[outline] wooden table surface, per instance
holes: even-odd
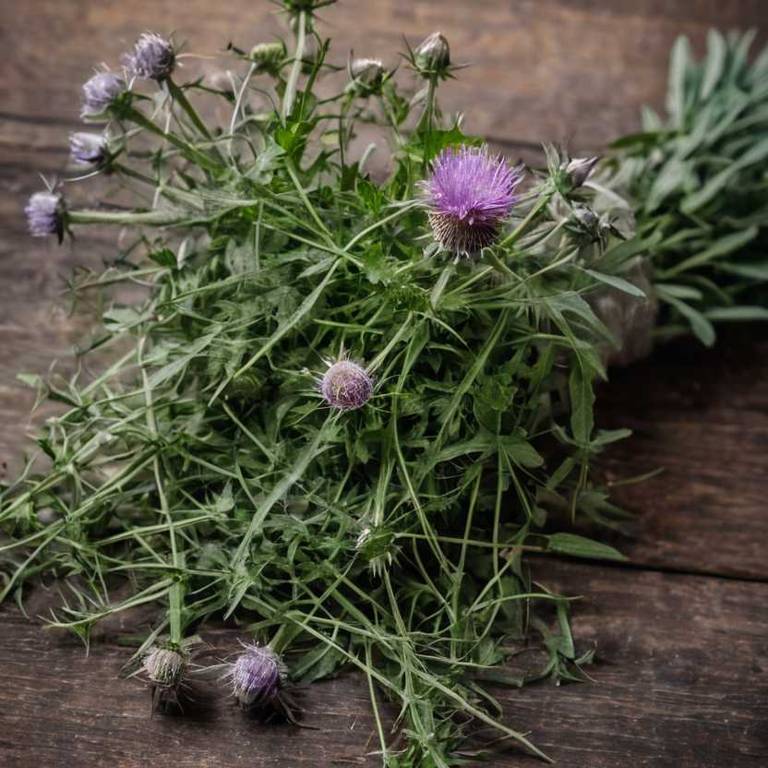
[[[617,490],[617,500],[637,513],[633,534],[615,541],[630,557],[628,564],[604,565],[548,560],[536,562],[537,577],[566,592],[585,596],[575,610],[575,631],[582,646],[597,645],[599,663],[591,669],[594,683],[558,688],[545,684],[500,693],[509,725],[530,731],[534,741],[562,765],[587,768],[638,767],[712,768],[768,765],[768,390],[768,336],[765,325],[723,330],[717,349],[705,351],[690,340],[668,346],[643,363],[613,373],[600,398],[600,419],[605,426],[630,426],[636,435],[611,452],[607,468],[616,479],[664,467],[654,479]],[[539,141],[564,142],[573,149],[598,148],[617,134],[637,128],[639,105],[663,103],[668,49],[677,34],[687,32],[700,48],[708,26],[768,28],[768,2],[757,0],[348,0],[322,13],[340,61],[350,49],[394,63],[405,31],[412,43],[437,28],[451,40],[454,60],[474,63],[444,90],[444,105],[465,112],[467,128],[505,145],[511,154],[530,152]],[[66,273],[77,263],[95,263],[113,247],[111,234],[86,235],[60,248],[26,237],[21,210],[29,194],[40,187],[38,172],[52,177],[65,166],[67,133],[77,127],[79,85],[100,61],[113,61],[142,30],[175,31],[191,53],[215,53],[230,40],[245,48],[280,31],[282,23],[266,0],[130,0],[7,0],[0,4],[0,121],[0,460],[9,475],[20,465],[32,396],[14,378],[18,370],[44,372],[79,336],[78,322],[67,315],[62,293]],[[86,655],[76,641],[47,633],[7,606],[0,612],[0,767],[17,768],[172,765],[176,768],[377,765],[365,752],[375,747],[365,685],[353,675],[311,687],[303,697],[306,728],[264,726],[244,718],[224,701],[211,700],[183,717],[149,717],[149,695],[138,682],[116,679],[126,652],[108,635]],[[492,756],[490,765],[533,766],[538,762],[510,749]],[[221,72],[219,60],[190,60],[190,66]],[[221,629],[206,634],[214,643]]]

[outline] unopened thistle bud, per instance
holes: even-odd
[[[81,112],[81,116],[85,118],[95,118],[102,115],[126,90],[126,83],[122,78],[111,72],[99,72],[89,79],[82,87],[83,95],[83,104]]]
[[[431,77],[435,75],[444,75],[450,65],[450,49],[447,39],[439,32],[434,32],[424,39],[420,45],[415,49],[413,61],[418,71],[425,77]]]
[[[25,209],[30,234],[34,237],[45,237],[56,234],[61,243],[65,227],[65,216],[66,210],[64,200],[61,194],[49,191],[35,193],[31,196]]]
[[[351,61],[349,66],[350,84],[352,90],[360,95],[370,95],[379,92],[383,83],[385,72],[383,64],[380,60],[368,58],[359,58]]]
[[[97,168],[105,165],[109,157],[107,138],[102,134],[83,132],[77,132],[70,135],[69,141],[70,147],[70,157],[73,163],[77,165]]]
[[[359,365],[351,361],[343,359],[330,365],[320,381],[320,393],[327,404],[340,410],[353,410],[363,407],[370,399],[373,392],[373,381],[370,375]]]
[[[187,664],[185,656],[178,651],[170,648],[153,647],[144,659],[143,668],[150,682],[160,690],[174,690],[179,687],[183,679]]]
[[[176,61],[176,56],[172,45],[168,40],[157,34],[148,32],[142,34],[137,41],[132,51],[124,56],[124,62],[129,72],[135,77],[160,81],[169,77],[173,72]]]
[[[590,176],[592,171],[599,160],[598,156],[587,158],[575,158],[570,160],[563,169],[573,190],[583,185]]]
[[[276,653],[267,645],[250,644],[244,646],[244,650],[232,664],[227,675],[232,687],[232,693],[240,706],[245,709],[258,705],[270,703],[277,695],[285,680],[285,669]]]
[[[256,71],[274,75],[279,72],[280,66],[286,56],[286,49],[282,42],[260,43],[251,49],[250,58],[256,67]]]
[[[458,255],[472,255],[496,242],[503,221],[509,214],[517,199],[514,191],[523,178],[520,168],[510,167],[503,157],[491,155],[486,147],[463,147],[458,149],[450,148],[443,151],[434,162],[432,176],[423,186],[427,194],[427,202],[430,208],[429,219],[435,239],[446,249]]]

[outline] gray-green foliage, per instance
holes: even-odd
[[[668,334],[690,327],[700,340],[709,345],[715,341],[713,321],[767,319],[764,285],[768,279],[768,48],[755,58],[749,55],[755,33],[723,35],[711,29],[706,57],[695,61],[687,38],[680,38],[673,47],[665,119],[646,108],[643,117],[643,133],[623,138],[614,144],[619,170],[614,183],[624,185],[637,204],[638,236],[647,240],[653,258],[657,296],[667,307],[661,329]]]
[[[147,180],[159,201],[152,211],[69,211],[68,224],[116,222],[136,232],[136,242],[102,273],[85,275],[78,286],[82,292],[109,291],[117,282],[145,288],[144,300],[108,306],[92,347],[106,360],[98,374],[39,385],[67,410],[49,421],[37,442],[51,463],[42,473],[31,463],[1,498],[3,598],[41,575],[64,580],[65,602],[52,622],[86,637],[98,619],[144,603],[157,607],[156,624],[139,652],[156,642],[178,649],[207,620],[231,617],[285,656],[293,680],[314,681],[351,666],[368,677],[383,763],[391,767],[454,765],[469,721],[480,721],[539,754],[523,734],[504,725],[482,679],[504,680],[498,665],[522,648],[543,648],[544,667],[511,680],[516,686],[541,677],[578,681],[591,652],[578,652],[570,631],[568,600],[533,581],[525,554],[530,550],[593,558],[621,558],[615,549],[563,530],[577,515],[608,524],[621,515],[590,475],[590,459],[626,431],[595,432],[593,384],[603,373],[600,350],[612,340],[587,299],[606,285],[635,297],[639,290],[620,276],[644,242],[622,243],[607,212],[595,226],[583,224],[594,191],[572,188],[558,155],[532,183],[498,243],[475,259],[457,260],[432,245],[418,183],[443,147],[477,141],[440,117],[435,98],[438,75],[412,100],[387,76],[374,94],[347,88],[321,101],[312,91],[325,66],[321,39],[301,81],[301,54],[287,58],[265,80],[245,55],[235,89],[218,93],[233,120],[216,128],[201,125],[188,99],[206,86],[165,82],[152,102],[134,92],[113,107],[111,128],[118,152],[114,170],[132,184]],[[346,354],[368,368],[376,382],[374,398],[361,410],[339,413],[324,405],[315,385],[326,364]],[[348,143],[361,121],[383,124],[392,142],[391,172],[384,182],[373,181]],[[380,713],[383,697],[396,702],[405,739],[398,747]],[[163,136],[151,154],[131,151],[136,127]],[[300,41],[314,37],[310,4],[293,10]],[[276,108],[263,110],[251,104],[267,87]],[[660,206],[641,204],[641,222]],[[118,600],[114,587],[128,583],[128,597]],[[696,242],[710,243],[711,233],[702,228]],[[663,250],[658,269],[673,268]],[[174,226],[153,235],[147,225]]]

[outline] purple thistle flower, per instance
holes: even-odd
[[[244,645],[244,650],[231,666],[227,676],[232,684],[232,693],[242,708],[248,708],[256,704],[267,703],[274,699],[283,684],[285,677],[284,667],[276,653],[268,645],[262,646],[256,644]]]
[[[81,116],[85,118],[98,116],[105,112],[110,105],[126,90],[126,83],[122,78],[111,72],[98,72],[85,83],[82,88],[83,94],[83,104],[81,112]]]
[[[179,652],[169,648],[155,647],[144,657],[143,668],[150,682],[159,689],[170,690],[178,688],[182,681],[186,668],[186,658]]]
[[[373,381],[369,374],[359,365],[346,359],[342,359],[330,365],[320,381],[320,393],[328,405],[341,410],[353,410],[361,407],[366,404],[372,395],[373,389]]]
[[[52,235],[58,235],[59,241],[63,240],[65,207],[62,195],[51,191],[35,192],[30,198],[24,210],[26,215],[30,234],[35,237],[46,237]]]
[[[104,164],[108,158],[107,138],[102,134],[98,134],[85,132],[77,132],[71,134],[69,139],[71,160],[77,165],[94,167],[98,167]]]
[[[490,245],[496,240],[502,223],[517,200],[515,190],[522,179],[522,172],[519,167],[513,168],[500,156],[491,156],[486,146],[480,148],[463,146],[457,150],[453,148],[445,149],[434,162],[432,176],[425,185],[430,206],[429,220],[436,240],[447,249],[459,254],[473,254]]]
[[[142,34],[136,42],[132,52],[124,56],[123,60],[128,70],[133,76],[145,79],[154,79],[159,81],[165,79],[171,75],[174,69],[176,61],[175,53],[172,45],[169,41],[158,34],[148,32]]]

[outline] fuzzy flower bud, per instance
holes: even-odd
[[[359,58],[354,60],[350,63],[349,72],[351,80],[350,84],[354,91],[362,95],[369,95],[379,91],[384,80],[384,76],[385,72],[383,64],[380,60],[368,58]]]
[[[286,56],[285,45],[281,42],[260,43],[251,49],[250,58],[256,66],[256,71],[272,74],[277,74],[281,64]]]
[[[135,77],[160,81],[169,77],[173,72],[176,61],[175,53],[172,45],[168,40],[157,34],[147,32],[140,36],[131,53],[125,55],[123,60],[129,72]]]
[[[56,234],[60,243],[64,234],[65,205],[62,195],[51,191],[35,193],[31,196],[25,209],[30,234],[34,237],[45,237]]]
[[[111,72],[98,72],[85,83],[82,88],[83,94],[83,103],[81,114],[83,118],[95,117],[103,114],[126,89],[126,83],[122,78]]]
[[[443,151],[434,162],[432,176],[423,186],[427,194],[427,201],[430,208],[429,219],[435,239],[446,249],[458,255],[472,255],[496,241],[503,221],[517,200],[515,190],[522,179],[522,170],[509,166],[502,156],[492,156],[486,147],[463,147],[458,149],[450,148]]]
[[[285,676],[285,670],[278,656],[268,645],[262,646],[256,644],[244,645],[244,650],[232,665],[227,675],[232,687],[232,693],[241,707],[246,708],[259,704],[268,703],[274,699],[283,684]]]
[[[109,155],[106,138],[103,134],[99,134],[84,132],[77,132],[70,135],[69,141],[70,147],[70,155],[72,162],[77,165],[97,168],[103,165],[107,162]]]
[[[595,166],[599,160],[599,157],[594,156],[589,158],[575,158],[570,160],[564,167],[564,171],[570,182],[572,188],[577,188],[583,185],[590,175]]]
[[[167,690],[176,689],[182,681],[186,668],[186,658],[179,652],[169,648],[155,647],[144,657],[143,668],[150,682],[160,689]]]
[[[367,372],[359,365],[349,360],[341,360],[331,364],[320,381],[320,392],[326,403],[332,407],[342,410],[353,410],[364,406],[372,396],[373,388],[373,381]]]
[[[444,74],[450,64],[450,48],[447,39],[439,32],[434,32],[424,39],[414,52],[414,64],[421,74],[428,77],[436,74],[440,75]]]

